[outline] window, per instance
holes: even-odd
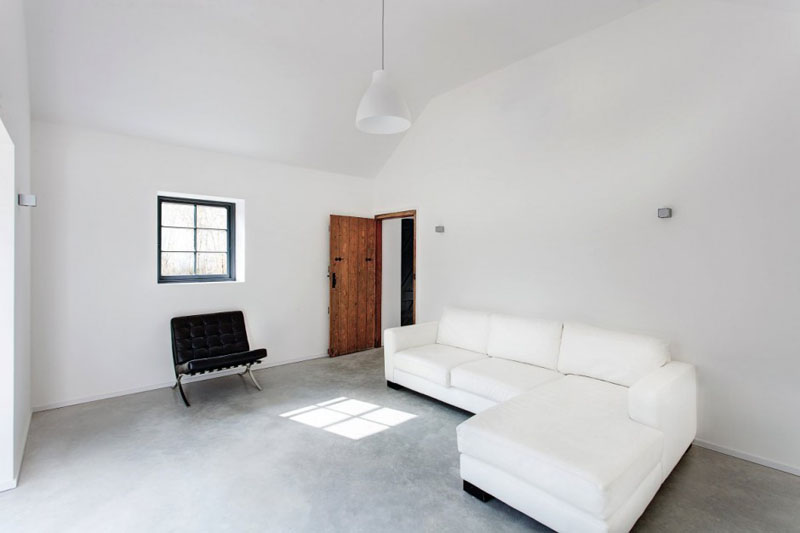
[[[234,234],[235,204],[224,202],[158,196],[158,283],[216,281],[235,281],[235,238]]]

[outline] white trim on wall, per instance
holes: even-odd
[[[26,456],[25,454],[27,447],[27,443],[29,439],[30,429],[33,413],[32,408],[28,413],[27,419],[25,422],[24,430],[22,436],[22,441],[19,447],[20,452],[14,466],[14,471],[17,477],[13,478],[14,485],[16,486],[18,477],[20,476],[21,468]]]
[[[34,412],[38,412],[65,407],[133,394],[170,387],[174,384],[174,380],[167,382],[163,382],[151,385],[118,391],[111,393],[84,397],[72,400],[52,403],[33,407]],[[241,373],[241,369],[234,368],[212,373],[187,377],[182,380],[183,384],[206,380]],[[258,366],[254,371],[316,359],[325,358],[329,356],[326,354],[315,355],[295,358],[274,363],[265,362]]]
[[[18,483],[18,478],[14,478],[5,482],[0,482],[0,492],[2,492],[16,488]]]
[[[719,445],[699,439],[695,439],[694,444],[701,447],[734,457],[787,473],[800,476],[800,469],[757,456],[731,448]]]

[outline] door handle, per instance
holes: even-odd
[[[336,276],[335,272],[332,272],[331,277],[331,288],[334,289],[336,288]]]

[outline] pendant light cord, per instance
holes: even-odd
[[[385,49],[385,0],[382,0],[382,7],[381,30],[381,70],[385,69],[384,65]]]

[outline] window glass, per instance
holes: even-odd
[[[234,255],[233,223],[235,205],[230,203],[159,197],[159,265],[158,280],[163,283],[180,282],[234,280],[232,261]]]

